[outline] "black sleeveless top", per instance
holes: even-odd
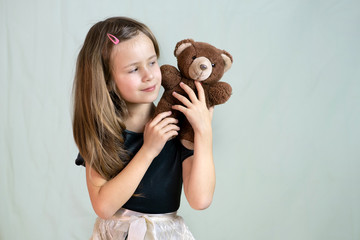
[[[139,196],[132,196],[123,206],[124,208],[135,211],[152,214],[167,213],[177,211],[180,205],[180,201],[182,185],[182,162],[189,156],[193,155],[193,151],[185,148],[176,137],[166,143],[163,149],[157,157],[153,160],[135,192],[136,195],[139,194]],[[143,144],[143,133],[137,133],[126,130],[124,132],[125,141],[124,145],[130,154],[130,159],[136,154]],[[84,165],[84,160],[79,153],[76,162],[77,165]]]

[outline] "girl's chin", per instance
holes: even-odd
[[[141,104],[148,103],[152,103],[157,100],[159,93],[159,89],[155,89],[154,91],[148,92],[141,92],[137,97],[130,99],[129,98],[126,102],[134,104],[138,103]]]
[[[141,102],[144,103],[152,103],[157,100],[158,94],[154,92],[152,94],[148,94],[148,96],[144,97]]]

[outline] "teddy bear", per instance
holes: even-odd
[[[180,86],[180,82],[185,83],[197,93],[194,81],[200,81],[204,90],[207,107],[209,108],[213,106],[225,103],[230,98],[232,91],[231,86],[227,83],[220,81],[224,73],[232,66],[233,60],[232,56],[224,50],[221,50],[207,43],[194,41],[193,39],[186,39],[177,43],[174,52],[177,61],[178,69],[170,65],[163,65],[160,67],[162,76],[162,84],[164,91],[159,101],[155,110],[155,116],[161,112],[172,111],[172,117],[177,118],[179,122],[180,129],[178,137],[184,146],[193,150],[194,132],[190,124],[181,112],[172,110],[173,105],[182,104],[172,94],[174,91],[184,96],[188,97],[186,93]]]

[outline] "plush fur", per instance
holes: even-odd
[[[172,105],[181,104],[172,94],[174,91],[182,95],[187,97],[186,93],[178,84],[182,82],[188,85],[197,93],[194,81],[201,81],[205,93],[207,108],[224,103],[230,98],[232,90],[231,86],[227,83],[219,81],[227,70],[232,66],[233,60],[232,56],[224,50],[221,50],[207,43],[201,42],[197,42],[191,39],[186,39],[177,43],[173,54],[177,57],[178,69],[170,65],[165,65],[161,66],[162,80],[162,85],[165,90],[155,110],[155,116],[159,113],[172,110],[173,114],[172,117],[178,118],[180,128],[179,137],[185,146],[191,148],[194,140],[194,133],[192,127],[183,114],[171,109]]]

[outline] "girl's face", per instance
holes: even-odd
[[[157,61],[157,57],[153,43],[146,35],[140,32],[138,35],[115,46],[111,55],[112,75],[121,97],[128,103],[151,103],[157,98],[161,84],[161,72]]]

